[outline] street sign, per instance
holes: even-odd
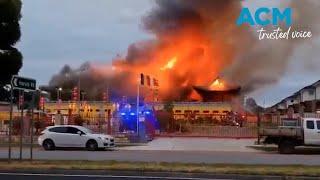
[[[32,91],[36,90],[36,80],[28,78],[16,76],[13,76],[11,82],[11,84],[13,88],[14,89],[27,90]]]

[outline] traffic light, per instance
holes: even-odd
[[[153,85],[154,87],[158,87],[159,85],[159,83],[157,79],[153,78]]]
[[[140,85],[144,86],[145,85],[151,87],[151,86],[155,87],[159,87],[159,83],[157,79],[153,78],[149,75],[144,75],[142,72],[140,75]]]
[[[147,86],[150,86],[151,85],[150,76],[148,74],[146,77],[147,82]]]
[[[140,84],[143,85],[144,85],[144,74],[142,72],[140,75]]]

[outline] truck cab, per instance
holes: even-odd
[[[320,119],[314,118],[306,118],[303,120],[304,144],[307,145],[313,145],[320,146]]]

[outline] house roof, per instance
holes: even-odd
[[[308,86],[307,86],[303,88],[300,90],[299,91],[307,90],[312,89],[316,88],[314,87],[316,86],[310,85]]]
[[[311,85],[315,87],[320,86],[320,80],[317,81]]]
[[[279,102],[272,106],[270,107],[274,107],[278,105],[287,99],[290,99],[297,98],[297,96],[299,96],[302,91],[307,90],[314,89],[318,86],[320,86],[320,80],[319,80],[314,83],[310,85],[304,87],[298,91],[294,93],[294,94],[283,99]]]

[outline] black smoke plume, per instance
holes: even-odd
[[[182,72],[166,74],[169,78],[170,88],[167,92],[163,94],[163,99],[178,100],[190,100],[193,85],[209,85],[214,78],[213,75],[219,75],[227,81],[236,84],[241,85],[244,92],[250,92],[271,84],[275,83],[285,74],[287,66],[295,49],[307,41],[299,40],[288,40],[258,41],[256,35],[256,29],[245,25],[241,26],[236,26],[236,22],[242,7],[242,1],[229,0],[156,0],[154,6],[147,15],[142,18],[143,26],[144,30],[154,35],[154,39],[134,43],[129,46],[126,57],[116,57],[113,62],[113,66],[105,65],[86,64],[87,68],[82,73],[78,73],[82,67],[75,69],[65,67],[62,71],[51,79],[49,86],[52,89],[59,86],[70,88],[76,86],[80,75],[81,82],[81,86],[86,93],[88,98],[99,99],[101,93],[108,88],[113,95],[120,97],[124,95],[131,96],[135,95],[135,84],[132,79],[136,72],[131,70],[142,68],[151,64],[156,64],[158,60],[155,56],[156,52],[163,51],[169,47],[173,47],[178,43],[180,34],[186,29],[191,29],[192,34],[201,42],[214,42],[216,49],[209,49],[213,52],[219,51],[220,55],[211,59],[213,65],[197,66],[202,63],[202,58],[206,52],[204,49],[197,47],[182,58],[183,62],[192,61],[194,66]],[[293,8],[294,15],[293,20],[294,24],[292,28],[299,30],[311,30],[313,33],[313,38],[317,38],[319,30],[319,2],[314,0],[308,0],[306,1],[292,1],[288,4],[284,4],[283,7],[289,6]],[[204,75],[205,79],[198,80],[197,76]],[[183,63],[179,66],[186,67]],[[306,62],[309,58],[306,54]]]

